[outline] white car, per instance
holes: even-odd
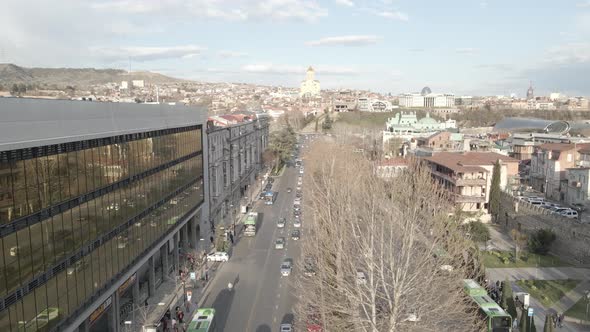
[[[229,255],[225,252],[217,252],[207,255],[207,261],[220,262],[227,262],[229,259]]]
[[[559,213],[560,215],[565,217],[567,218],[574,219],[578,219],[578,212],[572,209],[566,209],[568,210],[564,210]]]
[[[284,249],[285,243],[285,238],[283,237],[278,237],[275,243],[275,249]]]
[[[289,276],[292,270],[292,264],[290,259],[285,259],[281,265],[281,275],[284,276]]]
[[[301,226],[301,222],[299,218],[295,218],[293,222],[293,226],[296,228],[300,228]]]
[[[291,332],[293,331],[292,326],[291,324],[285,323],[286,324],[281,324],[280,327],[280,332]]]

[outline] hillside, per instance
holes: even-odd
[[[70,86],[85,87],[92,85],[105,84],[111,82],[117,82],[135,80],[143,80],[148,84],[157,84],[178,82],[183,80],[166,76],[161,74],[149,72],[133,72],[129,73],[123,70],[117,69],[71,68],[26,68],[11,64],[0,64],[0,84],[7,85],[18,84],[22,83],[27,84],[35,84],[47,86],[56,85],[60,87]]]

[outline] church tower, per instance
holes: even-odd
[[[530,82],[530,85],[528,89],[526,94],[526,98],[527,100],[531,100],[534,99],[534,90],[532,86],[532,82]]]

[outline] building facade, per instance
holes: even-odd
[[[573,168],[567,169],[567,182],[568,188],[566,198],[566,202],[571,205],[572,204],[579,204],[587,206],[590,202],[590,167],[581,167],[579,168]]]
[[[399,102],[399,106],[403,108],[446,108],[455,107],[455,96],[452,94],[438,94],[430,93],[426,94],[410,93],[402,94],[398,97]]]
[[[315,79],[315,72],[313,68],[309,67],[306,74],[306,79],[301,82],[300,93],[300,97],[305,98],[312,98],[319,97],[321,89],[320,88],[320,82]]]
[[[269,137],[269,117],[265,114],[257,114],[247,117],[243,117],[241,121],[235,124],[224,126],[214,126],[210,120],[207,132],[208,136],[209,174],[209,221],[212,229],[220,225],[231,226],[229,222],[235,218],[240,211],[238,208],[247,206],[252,203],[244,201],[244,194],[253,194],[249,191],[258,179],[263,164],[262,154],[267,148]]]
[[[206,111],[180,106],[107,103],[74,101],[12,99],[0,99],[0,109],[4,110],[0,123],[0,199],[0,233],[3,259],[0,265],[0,331],[121,331],[125,321],[131,321],[134,304],[150,303],[148,310],[155,324],[172,304],[161,297],[161,289],[170,286],[169,279],[179,275],[179,248],[197,248],[202,219],[206,220],[204,194],[206,179],[206,159],[202,152],[206,145],[204,128]],[[134,331],[147,322],[132,321]]]
[[[449,191],[456,205],[464,211],[483,211],[488,209],[489,197],[494,165],[499,159],[501,162],[501,176],[500,187],[503,188],[512,184],[513,180],[518,174],[518,160],[492,152],[466,152],[462,153],[440,152],[424,159],[428,162],[433,178],[442,184],[445,189]]]

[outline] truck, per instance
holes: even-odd
[[[258,213],[256,212],[249,212],[244,222],[244,236],[250,236],[252,237],[256,235],[257,221],[258,217]]]

